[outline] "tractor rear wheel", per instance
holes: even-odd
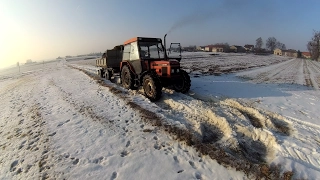
[[[135,89],[134,84],[133,75],[128,66],[126,65],[122,68],[121,75],[121,79],[123,87],[127,89]]]
[[[177,92],[185,93],[189,91],[191,84],[191,82],[190,77],[186,71],[182,70],[180,70],[180,73],[181,77],[180,81],[175,83],[173,86],[174,90]]]
[[[145,95],[148,98],[152,101],[156,101],[160,99],[162,92],[162,86],[160,81],[158,77],[154,74],[151,73],[146,75],[143,78],[143,87]]]

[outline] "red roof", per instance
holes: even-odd
[[[311,56],[310,52],[302,52],[301,51],[302,55],[307,56]]]

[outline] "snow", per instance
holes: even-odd
[[[214,172],[216,177],[225,178],[242,178],[244,174],[231,169],[227,169],[208,157],[198,157],[198,153],[190,147],[182,145],[153,127],[142,122],[141,117],[122,100],[111,93],[108,88],[100,86],[86,75],[68,67],[58,64],[54,69],[46,69],[1,82],[1,101],[6,103],[1,103],[1,146],[2,150],[1,161],[1,178],[10,179],[14,178],[29,179],[36,179],[41,177],[77,179],[162,179],[193,179],[197,178],[208,179]],[[137,95],[136,99],[150,107],[150,102],[141,95]],[[153,131],[143,132],[149,129]]]
[[[241,170],[236,170],[234,165],[222,163],[220,159],[207,155],[200,155],[197,148],[179,140],[160,126],[154,126],[148,114],[153,113],[168,125],[192,132],[197,138],[239,158],[243,158],[257,164],[281,165],[280,172],[293,171],[295,178],[315,179],[320,176],[320,144],[319,99],[319,63],[304,60],[273,56],[259,56],[248,54],[227,54],[211,55],[207,53],[184,53],[181,63],[183,68],[190,72],[192,84],[189,94],[181,94],[169,89],[163,89],[163,97],[157,102],[153,103],[143,96],[141,91],[125,90],[120,86],[104,80],[98,80],[90,77],[90,73],[95,73],[97,69],[94,65],[94,60],[52,62],[23,71],[19,74],[0,74],[0,98],[1,102],[0,127],[1,147],[0,166],[0,179],[36,179],[40,178],[73,179],[246,179],[252,177]],[[86,74],[74,68],[78,68],[88,74]],[[222,73],[236,72],[231,74]],[[146,114],[140,112],[145,110]]]

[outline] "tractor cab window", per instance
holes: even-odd
[[[131,44],[130,59],[131,60],[138,60],[139,58],[139,54],[138,49],[137,42],[134,42],[132,43]]]
[[[181,47],[180,43],[171,43],[168,53],[168,57],[171,59],[176,59],[180,61],[181,59]]]
[[[160,42],[139,42],[139,48],[140,58],[143,59],[163,59],[164,57],[164,51]]]
[[[131,44],[128,44],[124,46],[123,55],[123,60],[129,60],[130,58]]]
[[[133,42],[124,46],[123,55],[123,60],[130,60],[130,61],[134,60],[138,60],[139,58],[139,53],[138,49],[137,42]]]

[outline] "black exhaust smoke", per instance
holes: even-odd
[[[251,5],[255,3],[256,2],[245,0],[240,1],[238,0],[223,0],[221,4],[216,6],[212,7],[206,7],[205,5],[197,9],[193,12],[181,18],[174,23],[167,33],[168,34],[180,28],[191,25],[196,25],[207,22],[216,18],[226,18],[230,16],[237,15],[241,18],[243,13],[245,12],[243,8],[251,4]],[[219,4],[219,2],[215,3]],[[242,20],[244,19],[239,19]]]

